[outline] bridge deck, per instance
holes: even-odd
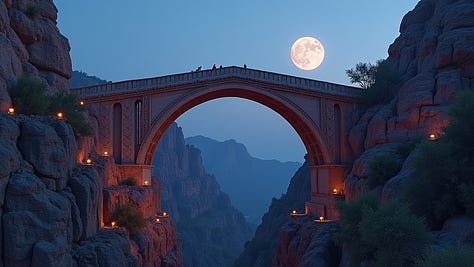
[[[317,92],[350,97],[356,97],[360,96],[362,89],[360,88],[298,77],[282,74],[253,69],[231,66],[228,67],[190,72],[165,76],[117,82],[78,88],[72,88],[76,93],[85,98],[111,95],[112,94],[132,92],[162,88],[172,87],[176,86],[227,78],[240,78],[255,81],[315,91]]]

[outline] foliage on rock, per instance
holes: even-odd
[[[430,240],[430,235],[422,219],[412,214],[407,206],[398,202],[390,202],[383,205],[379,204],[377,199],[374,195],[366,194],[353,201],[347,203],[343,202],[338,203],[337,207],[341,214],[340,224],[341,228],[335,235],[336,242],[346,245],[351,259],[355,264],[365,262],[369,266],[406,266],[412,263],[415,257],[421,253]]]
[[[445,134],[438,141],[425,142],[420,145],[420,152],[415,165],[415,173],[405,186],[404,191],[404,196],[415,213],[426,218],[430,226],[435,229],[440,228],[445,220],[455,215],[464,214],[474,217],[474,198],[471,194],[474,190],[474,141],[472,137],[474,133],[474,92],[468,91],[459,96],[457,101],[453,106],[450,113],[452,120],[450,124],[445,130]]]
[[[15,111],[20,114],[31,115],[51,115],[60,112],[64,114],[64,118],[72,127],[76,136],[88,136],[93,134],[93,130],[89,123],[85,120],[84,113],[86,109],[81,103],[77,95],[73,93],[60,92],[52,96],[47,96],[47,85],[39,79],[27,76],[21,76],[14,85],[10,88],[9,92]]]
[[[112,219],[116,222],[118,226],[123,227],[127,229],[131,235],[135,235],[138,231],[146,225],[146,221],[143,215],[137,208],[127,204],[120,206],[116,208],[112,215]]]
[[[364,90],[362,97],[363,101],[370,106],[389,102],[396,94],[399,86],[400,76],[386,60],[378,60],[375,65],[368,63],[359,63],[352,69],[346,70],[346,73],[350,79],[351,83],[359,84]]]
[[[383,185],[387,181],[398,173],[401,167],[401,165],[398,161],[393,155],[389,154],[382,154],[380,155],[376,155],[369,163],[368,170],[369,184],[373,187],[379,185]]]
[[[433,249],[429,250],[424,256],[417,260],[414,266],[417,267],[444,267],[448,266],[465,267],[470,267],[474,266],[474,250],[470,247],[458,245],[454,246],[450,246],[435,250]]]

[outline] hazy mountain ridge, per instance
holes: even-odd
[[[99,77],[88,75],[87,73],[80,71],[75,70],[72,72],[72,76],[70,80],[69,79],[69,84],[71,88],[75,88],[89,86],[97,85],[106,83],[110,83],[110,81],[104,80],[99,78]]]
[[[251,156],[244,145],[233,140],[227,140],[222,142],[203,136],[194,136],[185,139],[186,143],[198,147],[202,152],[203,161],[207,171],[215,175],[224,192],[230,196],[233,204],[247,216],[249,221],[253,223],[259,224],[262,216],[269,206],[272,198],[281,196],[285,191],[288,185],[290,178],[301,165],[301,163],[295,162],[281,162],[277,160],[265,160],[256,158]]]
[[[220,190],[220,187],[215,177],[207,173],[202,163],[201,152],[196,148],[185,144],[184,137],[181,129],[176,124],[172,124],[160,141],[159,147],[155,153],[153,175],[160,177],[162,194],[161,202],[163,209],[169,212],[177,224],[179,238],[182,242],[184,266],[191,266],[195,267],[204,266],[208,267],[215,266],[230,266],[242,250],[246,241],[250,239],[253,233],[253,227],[247,223],[242,213],[233,207],[228,196]]]

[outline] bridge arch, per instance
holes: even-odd
[[[239,84],[226,84],[222,85],[210,86],[206,88],[200,88],[189,92],[178,100],[171,103],[156,117],[147,133],[144,133],[144,137],[137,154],[136,163],[139,164],[152,165],[153,156],[161,138],[164,134],[169,126],[180,116],[192,108],[208,101],[225,97],[237,97],[254,101],[263,105],[273,110],[283,117],[294,129],[300,137],[307,151],[311,165],[320,165],[330,161],[327,147],[324,142],[319,127],[311,119],[309,115],[290,100],[282,96],[257,87]]]

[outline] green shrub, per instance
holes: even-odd
[[[16,113],[28,115],[51,115],[62,112],[66,121],[70,124],[76,136],[88,136],[93,134],[93,130],[89,123],[86,120],[84,116],[85,107],[80,105],[80,101],[77,95],[72,93],[61,92],[53,96],[48,96],[46,92],[47,87],[45,83],[32,77],[26,76],[21,76],[17,81],[15,85],[10,88],[9,93]]]
[[[412,214],[406,205],[398,202],[392,202],[379,206],[377,199],[374,195],[366,194],[351,202],[346,203],[342,202],[336,205],[341,214],[340,225],[340,229],[335,235],[335,241],[346,246],[353,264],[358,264],[365,261],[370,266],[409,266],[413,261],[415,256],[420,254],[430,240],[430,236],[428,230],[424,224],[422,219]]]
[[[112,215],[112,220],[116,221],[118,226],[123,227],[127,229],[131,235],[136,235],[137,231],[144,227],[146,223],[146,221],[143,215],[137,208],[132,206],[128,204],[126,204],[116,208]]]
[[[474,198],[472,194],[474,187],[474,142],[472,136],[474,136],[474,92],[466,91],[458,96],[458,100],[450,109],[451,123],[445,130],[445,134],[439,140],[430,142],[426,141],[420,145],[420,152],[416,160],[414,174],[404,186],[404,196],[414,212],[425,217],[430,226],[434,229],[439,229],[445,220],[455,215],[464,214],[474,216]]]
[[[40,11],[36,3],[28,3],[28,4],[24,13],[31,19],[32,19],[36,18],[39,14],[39,10]]]
[[[132,186],[136,186],[137,184],[137,182],[135,178],[133,177],[129,177],[127,178],[120,183],[123,185]]]
[[[9,89],[9,94],[11,98],[13,106],[15,107],[15,112],[22,114],[29,115],[46,115],[50,104],[50,100],[46,93],[46,89],[47,87],[45,83],[39,80],[32,77],[26,76],[21,76],[17,81],[14,86]]]
[[[93,134],[93,130],[89,123],[86,120],[84,116],[85,106],[80,105],[80,100],[76,93],[70,93],[60,92],[51,98],[51,104],[49,108],[50,111],[53,115],[61,111],[64,115],[65,119],[72,127],[76,136],[89,136]]]
[[[474,266],[474,248],[458,245],[456,246],[451,246],[436,250],[429,250],[424,256],[417,260],[414,266],[417,267],[470,267]]]
[[[373,157],[369,163],[368,167],[368,171],[369,183],[372,187],[379,185],[383,185],[387,181],[398,173],[401,167],[401,165],[398,161],[393,155],[387,154],[380,154],[382,155],[377,155]]]

